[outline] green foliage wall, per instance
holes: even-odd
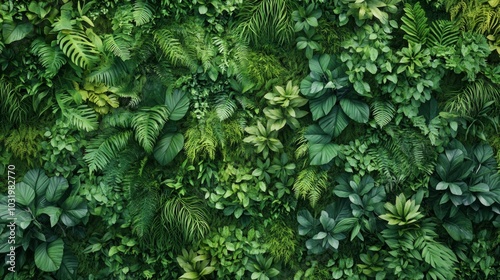
[[[4,0],[0,6],[0,190],[0,251],[5,258],[0,275],[4,279],[497,279],[500,275],[500,65],[498,1],[305,0],[210,0],[177,1],[161,0],[51,1],[29,0]],[[16,189],[16,273],[9,272],[9,198]]]

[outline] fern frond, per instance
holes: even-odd
[[[99,59],[98,52],[95,46],[83,31],[75,30],[63,30],[59,32],[57,37],[58,43],[61,49],[65,55],[69,57],[71,61],[82,68],[87,69],[93,66]]]
[[[395,106],[389,101],[384,101],[376,100],[378,101],[374,101],[371,105],[371,110],[373,113],[374,118],[376,122],[380,127],[384,127],[385,125],[389,124],[394,117],[396,112]]]
[[[128,206],[132,220],[132,225],[133,231],[138,237],[143,238],[151,229],[155,218],[158,214],[159,204],[160,199],[158,194],[156,190],[149,188],[142,183],[137,184],[139,185],[134,185],[131,189],[130,200]]]
[[[216,97],[215,102],[215,110],[218,117],[219,117],[220,121],[223,121],[229,118],[233,115],[237,108],[236,103],[231,97],[226,94],[221,94]]]
[[[43,41],[39,39],[33,41],[31,48],[31,52],[39,57],[41,65],[46,68],[46,72],[47,78],[51,78],[55,76],[61,67],[66,64],[66,60],[62,51],[57,47],[52,47],[47,44]]]
[[[134,115],[131,122],[132,127],[135,132],[135,138],[138,142],[145,150],[148,153],[152,153],[154,145],[158,136],[166,122],[169,114],[168,109],[164,106],[156,106],[154,107],[142,109],[136,113]]]
[[[122,131],[102,134],[95,138],[90,141],[86,149],[86,154],[84,155],[84,159],[89,166],[89,170],[91,173],[98,170],[103,170],[107,165],[112,160],[117,158],[118,153],[124,149],[127,145],[132,135],[132,131],[126,130],[128,131]]]
[[[139,26],[145,24],[149,22],[153,19],[153,14],[152,7],[146,2],[141,0],[137,0],[133,7],[133,16],[136,23],[136,26]]]
[[[401,19],[403,23],[400,28],[405,32],[404,39],[411,43],[420,44],[424,45],[427,39],[427,35],[429,32],[429,27],[427,22],[427,18],[424,11],[419,2],[417,2],[412,6],[407,3],[404,8],[405,14]]]
[[[168,199],[163,206],[162,215],[162,220],[166,226],[175,228],[181,235],[184,241],[189,243],[203,238],[208,232],[210,228],[208,223],[209,219],[208,213],[205,206],[201,200],[195,197],[173,197],[175,198]]]
[[[131,55],[130,50],[132,46],[126,41],[118,37],[116,39],[115,36],[109,34],[104,36],[104,48],[106,51],[110,51],[116,56],[120,58],[124,61],[125,61],[131,58]]]
[[[94,83],[100,83],[104,84],[108,86],[112,86],[116,85],[123,80],[123,78],[128,76],[128,69],[125,63],[120,59],[109,59],[107,62],[103,63],[96,69],[90,73],[87,77],[87,81]]]
[[[161,29],[154,33],[154,39],[169,61],[175,66],[184,66],[189,68],[190,70],[195,71],[197,67],[196,63],[190,57],[186,52],[186,49],[182,45],[179,39],[176,38],[171,30],[167,29]]]
[[[2,122],[8,119],[12,123],[21,123],[28,118],[28,110],[26,107],[25,102],[23,102],[22,97],[14,87],[2,77],[0,80],[0,116],[2,116]]]
[[[456,45],[460,36],[460,32],[458,26],[454,22],[445,20],[437,20],[432,23],[429,36],[429,43],[433,46],[441,46],[450,47]]]
[[[83,130],[88,132],[98,129],[98,122],[96,112],[91,108],[84,104],[74,108],[70,108],[62,111],[63,115],[68,121],[70,125],[80,130]]]
[[[298,175],[293,186],[294,193],[297,198],[301,197],[306,198],[307,197],[312,207],[314,207],[321,196],[322,191],[327,188],[328,178],[327,172],[322,170],[320,171],[315,167],[308,167],[302,170]]]

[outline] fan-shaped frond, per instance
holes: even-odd
[[[302,170],[298,175],[293,186],[293,189],[297,198],[300,197],[305,198],[307,197],[313,208],[321,196],[322,191],[327,188],[328,179],[327,172],[323,170],[319,170],[315,167],[308,167]]]
[[[59,32],[57,38],[58,42],[61,49],[70,59],[74,63],[79,66],[85,69],[92,67],[99,59],[98,52],[95,46],[87,36],[84,32],[76,30],[63,30]]]
[[[54,77],[62,66],[67,63],[63,52],[57,47],[52,47],[40,39],[33,40],[31,47],[31,52],[36,55],[39,56],[41,65],[46,68],[45,72],[48,78]]]
[[[496,114],[500,112],[500,88],[496,85],[481,79],[479,79],[474,82],[468,84],[461,90],[445,93],[445,100],[446,100],[443,110],[450,112],[455,113],[461,116],[470,117],[477,117],[486,107],[491,106],[495,110],[492,114]]]
[[[280,44],[285,44],[291,41],[293,38],[294,33],[293,28],[293,21],[291,17],[291,14],[293,10],[292,1],[280,0],[250,0],[245,2],[245,6],[241,8],[239,15],[240,21],[238,28],[241,38],[255,45],[265,43],[277,42]]]
[[[395,106],[390,101],[386,101],[376,100],[378,101],[374,101],[371,105],[371,110],[373,113],[374,118],[376,122],[380,127],[384,127],[385,125],[389,124],[394,117],[396,112]]]
[[[28,109],[25,104],[22,100],[22,96],[14,88],[11,84],[2,78],[0,81],[0,116],[5,117],[2,119],[7,120],[7,119],[12,123],[22,123],[27,118],[28,114]]]
[[[162,219],[165,225],[168,227],[174,228],[183,238],[184,242],[192,242],[203,238],[208,232],[210,228],[208,223],[209,219],[208,213],[205,206],[201,200],[195,197],[174,197],[167,200],[163,206],[162,215]]]
[[[131,122],[132,127],[135,132],[135,138],[138,142],[145,150],[148,153],[152,153],[154,145],[158,136],[166,122],[169,114],[168,109],[164,106],[156,106],[154,107],[142,109],[136,113],[134,115]]]
[[[433,46],[443,46],[450,47],[456,45],[460,36],[460,32],[458,27],[454,22],[445,20],[437,20],[432,23],[429,36],[429,43]]]
[[[427,35],[429,32],[429,28],[426,15],[419,2],[416,2],[413,6],[407,3],[404,8],[405,14],[401,19],[403,23],[400,28],[405,32],[404,39],[411,43],[420,44],[424,45],[427,39]]]
[[[154,33],[154,39],[169,61],[175,66],[184,66],[189,68],[194,71],[197,67],[196,63],[192,59],[186,52],[186,49],[182,45],[179,39],[175,37],[174,33],[169,29],[161,29]]]
[[[129,212],[132,218],[132,225],[133,231],[138,237],[143,238],[151,229],[155,218],[159,213],[159,206],[160,199],[157,191],[146,186],[141,182],[137,184],[139,185],[131,186],[130,193],[130,197],[131,199],[128,205]]]
[[[141,0],[137,0],[133,7],[133,16],[137,26],[139,26],[147,23],[153,19],[153,14],[152,7],[146,2]]]
[[[128,69],[126,64],[120,59],[109,59],[107,62],[103,63],[96,69],[87,76],[87,80],[92,83],[102,83],[108,86],[112,86],[116,85],[123,80],[123,78],[128,76]]]
[[[98,124],[96,112],[91,108],[84,104],[74,108],[69,108],[62,111],[63,115],[67,119],[69,124],[77,129],[87,131],[87,132],[92,131],[98,128]]]
[[[229,96],[226,94],[221,94],[216,97],[215,102],[215,110],[221,122],[229,118],[233,115],[237,108],[236,102]]]
[[[104,48],[106,51],[110,51],[116,56],[120,58],[124,61],[125,61],[131,58],[131,55],[130,50],[132,47],[130,43],[125,40],[122,39],[113,35],[108,34],[104,38]]]
[[[123,150],[127,145],[132,135],[132,131],[127,130],[125,131],[114,131],[111,133],[100,134],[100,135],[90,141],[86,149],[86,153],[83,159],[88,163],[90,172],[93,172],[97,170],[103,170],[111,160],[116,159],[119,152]]]

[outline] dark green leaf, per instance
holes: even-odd
[[[43,271],[50,272],[56,271],[60,268],[63,257],[64,247],[64,243],[62,239],[58,239],[50,243],[43,242],[36,248],[35,253],[35,263],[38,268]]]
[[[154,157],[161,165],[165,165],[171,162],[175,157],[182,149],[184,145],[184,136],[180,133],[166,133],[157,144],[154,150]]]

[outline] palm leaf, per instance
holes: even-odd
[[[135,132],[135,138],[138,142],[145,150],[148,153],[152,153],[154,145],[159,134],[166,122],[167,121],[169,112],[166,106],[155,106],[155,107],[143,109],[136,113],[135,114],[132,119],[131,124]]]
[[[88,132],[98,129],[98,124],[96,112],[91,108],[84,104],[74,108],[70,108],[62,111],[64,116],[66,117],[70,125],[80,130],[83,130]]]
[[[52,47],[47,44],[43,41],[39,39],[33,41],[31,48],[31,52],[36,55],[40,57],[40,62],[46,69],[45,73],[46,73],[48,78],[54,77],[62,66],[66,64],[66,60],[62,51],[57,47]]]
[[[132,131],[126,130],[127,131],[122,131],[102,134],[95,138],[90,141],[86,149],[86,153],[84,159],[89,166],[89,171],[93,172],[97,170],[103,170],[111,160],[116,159],[119,152],[123,150],[127,146],[132,134]]]
[[[177,39],[172,31],[168,29],[161,29],[154,33],[154,39],[169,61],[175,66],[184,66],[189,68],[193,71],[197,68],[197,64],[193,60],[188,54],[185,49],[182,45],[179,39]]]
[[[454,22],[445,20],[437,20],[432,23],[430,30],[429,39],[429,43],[433,46],[445,46],[449,47],[454,46],[457,44],[460,34],[460,31]]]
[[[176,230],[183,238],[184,242],[192,242],[203,238],[208,232],[210,228],[208,223],[209,217],[205,206],[200,199],[193,197],[174,197],[166,201],[163,207],[162,215],[162,219],[165,225]]]
[[[61,49],[70,59],[74,63],[79,66],[85,69],[92,67],[99,59],[98,52],[95,46],[87,36],[84,32],[76,30],[62,30],[57,37],[58,42]]]

